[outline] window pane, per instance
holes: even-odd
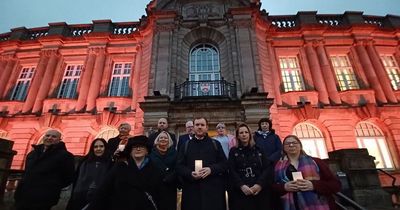
[[[65,70],[64,76],[62,80],[60,88],[58,94],[58,98],[72,99],[76,98],[77,94],[77,86],[78,86],[81,73],[83,65],[79,64],[76,64],[72,65],[68,65]]]
[[[359,89],[359,87],[354,71],[353,73],[353,68],[347,55],[336,55],[330,57],[332,65],[334,68],[337,80],[339,84],[340,90],[344,91],[345,90],[355,89]]]
[[[111,78],[111,82],[109,88],[109,96],[126,97],[130,96],[130,89],[129,85],[130,77],[132,69],[132,63],[115,63],[114,66],[113,73]]]
[[[282,78],[282,79],[284,86],[284,90],[285,92],[294,91],[300,91],[305,90],[305,89],[301,72],[297,58],[298,57],[280,57],[279,59],[280,63]]]

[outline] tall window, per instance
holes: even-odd
[[[221,86],[219,82],[212,82],[214,81],[218,81],[221,79],[220,72],[220,68],[219,53],[216,47],[209,44],[200,44],[191,49],[190,55],[190,62],[189,77],[189,81],[199,81],[191,84],[190,90],[190,95],[194,96],[215,95],[221,95]]]
[[[335,74],[339,84],[340,90],[342,91],[354,89],[359,89],[359,85],[356,78],[353,68],[347,55],[336,55],[330,57],[332,65],[335,71]]]
[[[399,66],[396,61],[393,55],[381,55],[380,57],[388,75],[393,89],[396,90],[400,90],[400,75]]]
[[[22,69],[11,95],[10,100],[14,100],[23,101],[25,100],[28,92],[31,81],[34,75],[35,69],[35,67],[24,67]]]
[[[110,86],[108,95],[111,96],[125,97],[129,96],[131,92],[130,89],[129,84],[132,66],[132,63],[115,63],[114,66],[112,74]]]
[[[285,93],[286,92],[293,91],[300,91],[305,90],[304,82],[303,79],[300,67],[298,60],[298,58],[294,56],[290,56],[292,57],[279,57],[279,63],[281,71],[284,88]]]
[[[357,141],[359,148],[366,148],[371,156],[375,156],[375,163],[377,168],[393,168],[393,164],[389,150],[384,136],[379,128],[372,124],[367,122],[360,122],[356,127],[356,133]]]
[[[83,66],[84,65],[68,65],[65,70],[64,76],[59,90],[57,98],[63,98],[72,99],[77,97],[77,86],[78,86],[81,73]]]
[[[322,159],[327,158],[328,158],[328,156],[325,141],[323,136],[320,130],[314,126],[310,124],[306,123],[301,123],[297,125],[296,125],[293,131],[294,135],[298,136],[301,141],[303,146],[303,150],[309,155],[314,157],[318,157]]]
[[[97,138],[102,138],[106,140],[107,141],[111,138],[118,136],[119,132],[118,130],[114,128],[109,127],[107,128],[102,130],[96,137]]]

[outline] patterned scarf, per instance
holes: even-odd
[[[296,210],[294,198],[294,193],[298,194],[297,195],[297,203],[300,210],[329,210],[328,203],[324,196],[319,195],[314,191],[301,191],[297,192],[289,192],[282,196],[281,197],[282,204],[284,210]],[[320,180],[319,172],[319,168],[315,161],[309,156],[305,155],[300,155],[299,160],[298,171],[302,172],[303,178],[309,180]],[[286,174],[287,169],[291,162],[286,158],[282,159],[283,160],[278,161],[275,167],[275,183],[285,183],[290,181]]]
[[[258,130],[257,133],[262,136],[263,136],[264,139],[269,135],[270,131],[265,131],[265,132],[261,130]]]

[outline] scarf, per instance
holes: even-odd
[[[264,139],[267,138],[268,134],[269,136],[270,131],[265,131],[265,132],[261,130],[259,130],[256,132],[264,138]]]
[[[328,202],[323,196],[319,195],[314,191],[300,191],[298,192],[289,192],[282,196],[281,195],[281,200],[284,210],[295,210],[296,208],[295,206],[294,193],[298,194],[297,195],[297,202],[299,209],[304,210],[329,210]],[[303,178],[307,180],[320,180],[319,172],[319,168],[315,161],[309,156],[305,155],[300,155],[299,160],[298,171],[302,172]],[[291,180],[286,176],[286,171],[289,165],[290,165],[290,161],[286,158],[285,159],[278,161],[275,167],[275,182],[283,184]]]

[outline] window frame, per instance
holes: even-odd
[[[64,99],[73,99],[77,98],[78,94],[78,90],[81,74],[82,76],[83,68],[83,64],[68,64],[65,68],[62,80],[57,94],[57,98]],[[63,91],[63,90],[67,90],[65,95]],[[72,75],[67,75],[70,71]],[[78,74],[78,75],[75,74],[79,73]]]
[[[318,127],[306,122],[301,122],[303,123],[299,123],[293,128],[292,133],[298,137],[302,143],[303,147],[303,151],[307,149],[309,145],[313,145],[313,151],[305,151],[308,155],[322,159],[328,158],[328,152],[326,142],[322,132]],[[303,131],[307,131],[307,135],[303,135],[306,133]]]
[[[396,59],[394,55],[392,54],[381,54],[380,57],[380,59],[388,77],[391,84],[392,89],[397,91],[400,90],[400,68]],[[392,63],[394,65],[387,65],[388,63]],[[387,61],[387,59],[390,59],[392,62]]]
[[[303,72],[297,55],[286,55],[284,56],[278,56],[278,63],[283,86],[283,91],[285,92],[304,91],[306,90],[305,85]],[[294,58],[294,62],[290,62],[291,59],[293,61]],[[296,64],[294,65],[291,64]]]
[[[35,66],[26,66],[21,68],[20,73],[10,96],[10,100],[13,101],[25,101],[29,92],[32,81],[34,76],[35,76],[36,68]]]
[[[108,97],[128,97],[132,94],[131,83],[131,77],[133,69],[133,63],[131,62],[115,62],[111,71],[111,75],[110,82],[108,90]],[[129,69],[128,73],[124,70],[126,70]],[[116,68],[118,67],[116,66],[121,65],[121,67]],[[126,65],[130,65],[128,69]]]
[[[329,59],[333,69],[337,83],[339,87],[340,91],[355,90],[356,90],[360,89],[360,85],[356,74],[354,70],[354,68],[348,54],[332,54],[334,55],[329,55]],[[346,65],[339,65],[343,63],[346,63]],[[342,58],[344,58],[344,62],[343,62]],[[336,60],[337,62],[334,61]]]

